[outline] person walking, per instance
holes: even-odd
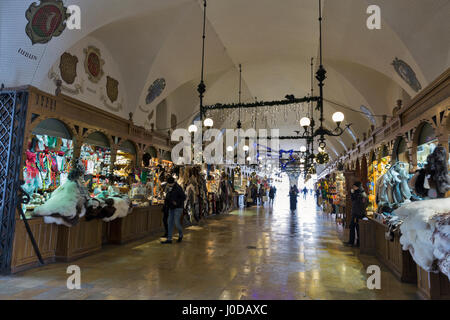
[[[183,232],[182,228],[181,219],[183,212],[186,196],[181,186],[176,183],[174,177],[169,177],[167,180],[167,191],[165,201],[167,202],[169,215],[168,218],[168,230],[167,240],[160,242],[163,244],[168,244],[172,243],[172,238],[174,224],[177,227],[179,235],[177,242],[181,242],[183,238]]]
[[[350,246],[354,246],[355,238],[355,234],[357,237],[357,242],[356,246],[359,247],[360,243],[359,224],[359,220],[364,218],[366,215],[366,210],[368,203],[368,198],[363,188],[361,182],[358,181],[353,184],[351,191],[352,208],[351,211],[350,233],[349,241],[344,245]]]
[[[297,204],[298,190],[295,185],[293,186],[292,186],[289,193],[290,201],[290,209],[293,213],[297,208]]]
[[[271,204],[273,205],[276,192],[276,190],[275,186],[271,186],[269,192],[269,205]]]
[[[165,231],[164,235],[161,237],[166,238],[168,237],[168,226],[169,208],[169,203],[166,196],[164,203],[162,210],[163,212],[163,223]],[[168,190],[167,183],[163,183],[166,184],[162,187],[165,188],[166,195]]]
[[[263,184],[260,184],[259,191],[259,201],[261,206],[264,206],[264,198],[266,195],[266,191]]]

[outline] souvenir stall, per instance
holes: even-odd
[[[334,175],[333,183],[331,193],[333,204],[335,207],[334,213],[336,213],[338,218],[336,219],[342,219],[345,212],[346,202],[346,197],[347,195],[345,186],[345,177],[342,171],[337,171]]]
[[[99,189],[104,191],[107,190],[110,185],[111,171],[111,155],[110,142],[106,135],[100,132],[94,132],[87,137],[81,147],[80,158],[84,166],[85,172],[85,176],[84,178],[86,185],[92,196],[94,196],[94,190]]]
[[[246,188],[247,180],[240,170],[242,169],[238,166],[232,170],[233,184],[233,189],[235,194],[234,198],[234,202],[235,208],[243,207],[242,206],[244,205],[245,201],[244,202]]]
[[[136,160],[134,146],[125,142],[119,149],[118,154],[122,154],[121,160],[116,160],[120,165],[116,166],[115,175],[120,177],[120,190],[125,191],[129,189],[128,195],[130,199],[132,208],[131,213],[120,219],[115,220],[110,223],[108,234],[108,243],[121,244],[136,240],[155,232],[159,232],[162,228],[162,220],[163,214],[162,209],[165,195],[163,185],[169,175],[172,175],[173,164],[169,161],[154,158],[148,153],[144,153],[142,167],[138,169],[133,166]],[[124,170],[121,172],[116,172],[119,170]]]
[[[55,119],[48,119],[43,121],[33,130],[31,139],[28,143],[28,148],[26,151],[26,157],[23,175],[25,183],[22,188],[32,198],[28,204],[23,205],[23,209],[27,218],[31,218],[34,208],[44,203],[55,189],[67,181],[69,172],[72,165],[73,145],[71,135],[63,123]]]
[[[432,126],[428,123],[423,123],[418,139],[417,148],[417,170],[424,168],[428,156],[433,152],[436,147],[438,143],[435,132]]]
[[[47,224],[42,217],[33,216],[34,209],[46,203],[53,191],[68,180],[68,175],[72,166],[73,146],[72,136],[65,124],[57,119],[50,118],[40,122],[31,132],[25,144],[26,149],[24,158],[23,179],[25,183],[22,188],[30,197],[30,201],[22,207],[33,234],[39,236],[38,242],[42,256],[45,262],[54,262],[57,242],[58,228],[57,224]],[[12,262],[12,271],[16,272],[37,264],[35,254],[29,242],[24,224],[19,219],[16,223],[16,234]]]
[[[124,194],[128,194],[130,192],[131,186],[135,181],[136,158],[137,156],[136,150],[134,144],[128,140],[121,143],[117,151],[113,169],[114,182],[114,186],[118,189],[120,193]]]
[[[167,149],[172,148],[165,136],[134,125],[132,121],[127,120],[62,94],[57,97],[29,86],[28,110],[23,149],[23,168],[21,177],[25,182],[24,188],[32,200],[23,206],[32,233],[45,263],[56,261],[70,261],[100,250],[105,236],[105,224],[109,228],[114,221],[122,220],[129,216],[139,216],[133,208],[129,196],[140,192],[132,187],[140,182],[142,172],[136,168],[137,151],[133,147],[139,144],[148,149],[148,141],[154,141],[162,148]],[[17,212],[12,253],[11,271],[16,272],[39,265],[37,257],[19,213]],[[148,199],[135,197],[135,209],[146,208],[145,218],[121,229],[134,235],[127,239],[132,239],[136,234],[145,235],[162,230],[162,206],[145,206]],[[135,172],[127,173],[123,168],[132,168]],[[118,178],[128,180],[126,187],[124,181],[117,182]]]
[[[376,200],[377,183],[380,177],[385,174],[391,165],[391,158],[387,150],[386,146],[384,146],[378,159],[374,151],[370,163],[368,167],[368,189],[369,205],[367,209],[368,216],[372,216],[374,212],[376,212],[378,208]]]
[[[207,181],[206,185],[207,185],[208,196],[209,208],[209,214],[217,214],[218,210],[217,204],[218,200],[218,196],[217,198],[218,193],[221,173],[220,172],[215,166],[211,166],[211,167],[208,171]]]

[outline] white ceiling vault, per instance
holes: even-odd
[[[74,97],[124,117],[133,111],[135,124],[148,126],[157,119],[148,117],[163,102],[168,114],[166,124],[157,124],[158,128],[170,128],[170,114],[176,114],[180,126],[186,127],[198,110],[198,94],[196,89],[200,79],[202,15],[202,0],[64,0],[65,5],[79,5],[82,11],[82,30],[66,30],[46,44],[32,44],[25,32],[26,23],[25,12],[35,0],[0,0],[0,81],[8,87],[30,84],[53,94],[56,85],[48,78],[49,70],[58,68],[60,57],[64,52],[79,53],[79,66],[83,64],[82,48],[88,45],[99,47],[105,60],[105,70],[118,80],[124,107],[118,111],[109,110],[91,93],[79,93]],[[364,104],[374,115],[391,114],[397,99],[403,99],[405,103],[417,94],[396,72],[392,64],[395,57],[404,61],[412,68],[423,89],[449,66],[450,0],[425,1],[421,0],[323,0],[323,15],[324,65],[328,72],[324,90],[326,99],[357,109]],[[293,94],[298,97],[308,94],[310,89],[310,57],[318,57],[318,0],[208,0],[207,13],[205,104],[220,102],[238,102],[239,63],[243,65],[243,101],[283,99],[286,94]],[[364,114],[349,111],[327,102],[325,107],[328,126],[332,126],[331,114],[338,110],[344,112],[347,123],[353,123],[353,131],[360,139],[371,123]],[[377,5],[381,8],[382,30],[369,30],[366,26],[368,5]],[[166,86],[162,94],[148,105],[146,99],[150,85],[158,78],[165,78]],[[337,153],[343,153],[355,140],[347,133],[340,139],[329,139],[330,143]],[[285,122],[282,116],[273,126],[282,128],[282,134],[292,135],[299,125]],[[35,56],[35,60],[28,59],[18,53],[19,48]],[[78,77],[83,78],[83,69],[79,68]],[[379,125],[382,118],[376,117]]]

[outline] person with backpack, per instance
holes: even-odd
[[[350,233],[349,241],[345,244],[348,246],[354,246],[355,240],[355,234],[357,237],[357,242],[356,246],[359,247],[360,243],[359,220],[362,219],[366,216],[366,209],[368,205],[368,198],[363,188],[361,182],[358,181],[353,184],[351,191],[352,208],[351,212]]]

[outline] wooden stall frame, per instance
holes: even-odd
[[[135,144],[137,153],[137,167],[141,166],[141,161],[144,150],[152,146],[159,150],[165,150],[170,151],[174,144],[170,142],[169,136],[153,131],[149,131],[133,124],[132,114],[128,120],[63,94],[56,96],[46,93],[32,86],[24,86],[29,92],[28,110],[23,149],[24,155],[34,128],[42,121],[46,119],[56,119],[64,123],[72,136],[74,151],[74,158],[79,156],[81,147],[84,141],[90,133],[97,131],[104,133],[107,137],[111,144],[112,154],[124,140],[130,140]],[[98,249],[97,243],[84,249],[78,248],[80,255],[66,246],[70,239],[72,244],[76,242],[72,235],[74,231],[62,226],[46,225],[41,217],[28,220],[31,225],[44,259],[46,263],[55,261],[58,255],[58,260],[68,260],[88,254]],[[14,273],[37,265],[37,259],[34,255],[34,251],[30,251],[31,245],[18,213],[16,213],[16,227],[13,251],[13,258],[11,268]],[[100,223],[99,234],[108,233],[108,228],[103,232]],[[45,236],[49,229],[51,236]],[[23,166],[27,157],[23,157]]]

